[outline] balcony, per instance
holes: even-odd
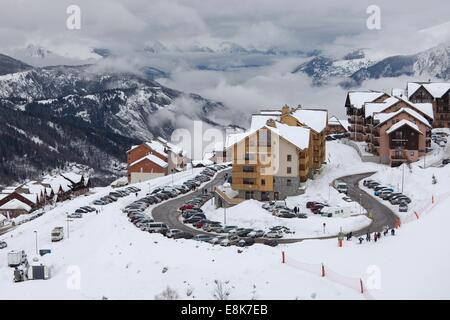
[[[350,124],[364,124],[364,118],[361,116],[355,115],[357,116],[353,115],[348,117],[348,120]]]

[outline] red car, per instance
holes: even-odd
[[[195,208],[195,205],[191,204],[186,204],[182,205],[179,209],[181,211],[187,210]]]

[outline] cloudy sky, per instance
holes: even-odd
[[[129,67],[139,60],[137,52],[147,45],[153,45],[158,41],[169,47],[188,48],[194,45],[215,48],[223,41],[229,41],[248,48],[266,49],[274,47],[285,50],[306,50],[319,49],[326,54],[337,56],[362,47],[375,59],[395,54],[412,54],[450,40],[450,0],[415,0],[403,1],[381,0],[318,0],[312,1],[290,0],[73,0],[1,0],[0,23],[0,52],[8,53],[31,44],[42,46],[60,55],[82,58],[90,58],[92,48],[109,48],[119,60],[109,64],[115,67]],[[262,108],[278,107],[286,103],[328,108],[332,114],[344,115],[343,103],[346,92],[336,86],[315,88],[305,75],[290,73],[301,62],[300,58],[287,57],[273,60],[270,64],[257,68],[228,72],[199,70],[184,62],[182,53],[179,59],[169,61],[165,58],[150,60],[150,64],[171,71],[171,79],[160,80],[163,84],[185,91],[198,93],[208,98],[223,102],[235,111],[231,116],[231,121],[242,119],[243,109],[247,114]],[[66,26],[67,8],[74,4],[81,8],[81,29],[69,30]],[[367,81],[364,89],[380,89],[388,90],[393,86],[403,86],[407,79],[400,78],[387,81]],[[366,23],[369,15],[366,8],[374,4],[380,9],[381,29],[370,30]]]
[[[206,0],[63,0],[2,0],[0,15],[0,38],[2,47],[20,46],[30,43],[37,43],[53,47],[63,46],[70,48],[89,46],[112,48],[116,50],[127,50],[140,47],[146,42],[159,41],[168,44],[184,45],[193,42],[212,46],[221,41],[232,41],[247,47],[252,46],[260,48],[277,47],[292,49],[312,49],[323,48],[333,51],[351,47],[366,47],[395,52],[408,51],[404,46],[416,39],[417,32],[449,21],[450,2],[445,0],[374,1],[370,0],[322,0],[310,1],[288,0]],[[66,25],[66,8],[72,4],[78,5],[81,10],[81,30],[67,30]],[[381,30],[370,30],[366,27],[367,7],[374,4],[381,9]],[[422,44],[414,44],[415,49],[421,49]],[[431,40],[424,44],[429,47]]]

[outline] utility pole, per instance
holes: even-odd
[[[38,253],[38,242],[37,235],[37,231],[34,231],[35,235],[35,240],[36,252],[36,256]]]

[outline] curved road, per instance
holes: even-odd
[[[372,197],[363,190],[359,188],[358,183],[361,179],[371,176],[374,172],[352,175],[339,178],[339,180],[346,182],[348,186],[348,197],[362,205],[367,211],[372,213],[373,219],[372,224],[363,229],[353,232],[354,236],[364,235],[368,232],[382,232],[385,226],[394,227],[397,216],[387,207]],[[179,219],[180,214],[177,210],[182,204],[198,195],[202,193],[202,188],[208,188],[208,191],[211,191],[213,187],[223,184],[225,173],[229,173],[231,169],[227,169],[218,173],[213,179],[197,191],[187,194],[183,196],[163,203],[152,209],[152,216],[155,221],[161,222],[167,224],[169,228],[178,229],[189,232],[195,235],[202,234],[210,234],[210,233],[191,227],[182,223]],[[306,238],[294,239],[278,239],[278,243],[291,243],[314,239],[326,239],[335,238],[338,236],[327,236],[323,237]]]
[[[201,230],[190,227],[186,225],[179,220],[181,213],[176,210],[184,204],[184,203],[202,193],[202,189],[207,188],[209,192],[216,186],[222,185],[224,181],[226,173],[230,173],[232,169],[227,169],[217,173],[214,178],[206,184],[201,186],[197,191],[188,193],[181,197],[176,198],[163,203],[152,210],[151,214],[154,220],[160,222],[167,224],[168,227],[172,229],[177,229],[189,232],[195,235],[200,234],[209,234]]]

